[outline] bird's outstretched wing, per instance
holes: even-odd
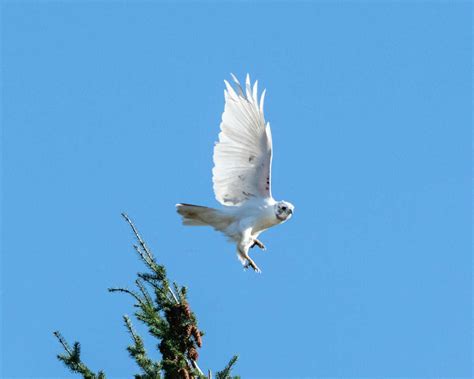
[[[216,198],[222,205],[239,205],[254,197],[271,198],[271,176],[272,142],[270,127],[269,123],[265,124],[263,109],[265,90],[258,100],[258,87],[257,81],[251,86],[249,74],[246,79],[245,91],[233,74],[234,88],[225,80],[225,106],[220,127],[219,139],[214,148],[213,186]]]

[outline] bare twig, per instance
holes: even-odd
[[[138,241],[146,254],[150,260],[153,260],[153,256],[151,252],[144,241],[133,223],[126,213],[121,213],[124,218],[128,223],[132,229]]]
[[[179,301],[177,297],[169,286],[167,288],[170,293],[171,294],[173,298],[177,305],[178,303],[179,305]]]
[[[204,375],[203,371],[200,368],[195,360],[191,359],[191,364],[193,368],[197,369],[200,374],[200,375]]]

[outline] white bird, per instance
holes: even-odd
[[[265,123],[263,108],[265,93],[265,89],[258,100],[258,81],[251,86],[249,74],[246,79],[245,91],[232,73],[234,87],[225,81],[225,106],[220,127],[219,139],[214,148],[213,187],[217,201],[224,206],[218,209],[188,204],[176,204],[177,211],[182,217],[184,225],[197,226],[210,226],[226,235],[237,247],[237,256],[246,269],[250,266],[257,272],[262,272],[249,255],[249,249],[258,246],[265,251],[265,246],[257,239],[262,232],[291,218],[295,207],[287,201],[274,201],[271,191],[272,137],[269,123]]]

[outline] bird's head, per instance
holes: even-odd
[[[280,201],[275,204],[275,214],[278,220],[283,221],[290,219],[292,215],[294,210],[294,206],[290,203],[285,201]]]

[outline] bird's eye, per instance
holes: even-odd
[[[283,211],[286,211],[287,209],[286,205],[285,207],[284,205],[282,208]]]

